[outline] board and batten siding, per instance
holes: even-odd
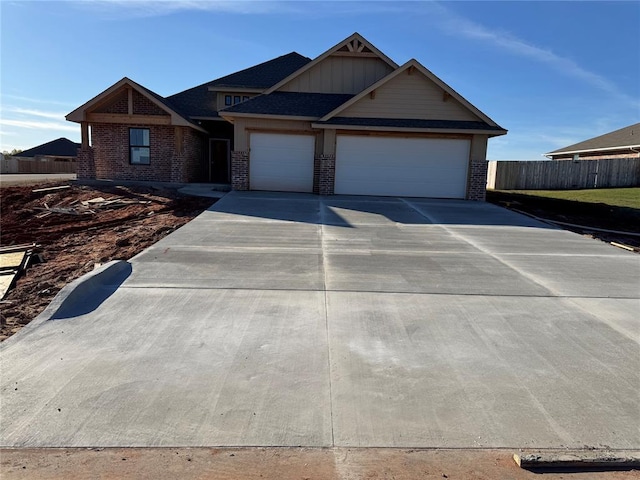
[[[481,120],[455,99],[449,96],[445,102],[444,91],[423,75],[417,72],[411,74],[407,72],[400,74],[375,90],[375,94],[366,96],[338,114],[342,117],[424,119],[475,121]]]
[[[278,91],[295,92],[327,93],[346,94],[356,94],[391,73],[392,67],[380,59],[373,57],[330,56],[282,86]]]

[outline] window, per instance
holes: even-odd
[[[251,98],[248,96],[243,96],[243,102],[248,100]]]
[[[225,103],[224,101],[225,106],[229,106],[232,105],[232,96],[230,95],[225,95]]]
[[[130,128],[130,163],[136,165],[150,165],[150,136],[149,129],[134,128]]]
[[[241,101],[241,96],[234,96],[234,105],[240,103]]]

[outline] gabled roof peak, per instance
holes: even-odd
[[[382,86],[406,71],[410,73],[414,71],[418,72],[434,83],[450,96],[454,98],[468,110],[481,120],[492,126],[498,127],[497,124],[458,93],[414,58],[412,58],[397,68],[392,72],[367,88],[339,107],[325,115],[321,120],[325,122],[336,116],[341,112],[375,90]]]
[[[381,60],[388,64],[393,70],[399,66],[356,31],[352,35],[341,41],[325,52],[283,79],[264,92],[266,94],[272,93],[295,78],[333,54],[339,54],[356,55],[358,54],[376,56]]]

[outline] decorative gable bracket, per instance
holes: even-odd
[[[344,46],[336,51],[348,52],[361,53],[361,52],[368,53],[372,53],[372,51],[362,42],[357,37],[352,40],[347,42]]]

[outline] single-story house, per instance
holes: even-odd
[[[592,160],[616,158],[640,158],[640,122],[606,134],[605,134],[544,154],[549,158],[553,160]]]
[[[485,198],[487,141],[490,137],[505,135],[506,131],[413,58],[400,66],[356,32],[313,60],[294,52],[164,98],[128,78],[124,78],[66,116],[69,121],[80,123],[82,143],[79,152],[78,178],[100,179],[228,183],[234,190],[264,190],[366,195],[431,197],[481,200]]]
[[[63,137],[23,151],[17,154],[12,156],[12,158],[29,160],[42,161],[48,160],[51,161],[75,161],[80,147],[80,144]]]

